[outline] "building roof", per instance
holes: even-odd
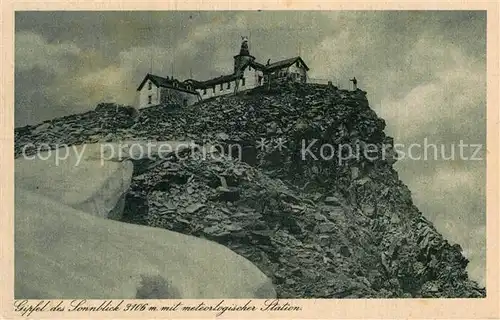
[[[256,60],[251,60],[243,66],[251,66],[258,70],[270,72],[279,69],[288,67],[292,65],[298,61],[300,61],[308,72],[309,68],[301,58],[301,57],[297,56],[297,57],[290,58],[275,62],[268,65],[265,65],[255,61]]]
[[[257,70],[265,71],[266,67],[266,66],[253,60],[246,64],[249,65],[253,67]]]
[[[224,75],[204,81],[201,83],[206,87],[207,87],[218,84],[235,80],[238,78],[238,75],[233,73],[234,74]],[[242,76],[241,74],[240,77]]]
[[[189,84],[191,84],[195,86],[196,88],[196,86],[201,84],[203,82],[193,79],[186,79],[184,82],[184,83]]]
[[[148,73],[137,89],[139,92],[149,78],[153,83],[159,87],[171,88],[195,94],[197,94],[196,89],[204,89],[212,87],[219,84],[235,80],[243,75],[235,73],[227,75],[224,75],[204,81],[200,81],[193,79],[188,79],[182,82],[176,79],[166,78],[154,75]],[[274,71],[275,70],[289,67],[298,61],[302,64],[307,72],[309,68],[305,63],[300,56],[291,58],[282,60],[266,65],[260,63],[252,59],[243,66],[245,68],[250,66],[265,73]],[[189,90],[187,85],[192,85],[193,89]]]
[[[292,65],[298,61],[305,67],[306,71],[309,71],[309,68],[305,63],[300,56],[299,56],[275,62],[265,66],[266,67],[266,71],[273,71],[277,69],[280,69],[288,67]]]
[[[189,83],[190,83],[197,89],[204,89],[212,87],[219,84],[235,80],[238,78],[238,75],[233,73],[234,74],[224,75],[204,81],[198,81],[193,79],[189,79],[184,82]],[[239,75],[240,78],[243,75]]]
[[[143,87],[146,84],[147,80],[151,80],[155,85],[159,87],[170,88],[194,94],[198,93],[194,90],[189,90],[187,84],[176,79],[170,78],[166,78],[154,75],[148,73],[143,80],[137,89],[137,91],[140,91]]]
[[[258,70],[265,72],[271,72],[277,69],[285,68],[290,66],[299,61],[304,66],[306,70],[309,70],[308,66],[305,63],[299,56],[297,57],[291,58],[283,60],[273,63],[269,65],[265,65],[257,62],[253,59],[244,65],[244,67],[250,66]],[[197,89],[202,89],[212,87],[212,86],[231,81],[236,80],[240,75],[233,73],[234,74],[224,75],[204,81],[198,81],[193,79],[189,79],[184,82],[191,83]]]

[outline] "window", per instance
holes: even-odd
[[[242,86],[245,86],[245,78],[243,77],[241,78],[242,82]]]
[[[206,95],[207,94],[207,90],[205,87],[203,90],[203,95]]]
[[[152,102],[152,95],[149,95],[148,98],[148,104],[151,104]]]
[[[229,81],[227,84],[227,89],[230,89],[231,87],[231,85]]]
[[[216,88],[215,90],[215,84],[212,88],[213,90],[214,95],[216,91],[215,92]]]
[[[223,91],[223,83],[221,83],[220,86],[220,91]]]
[[[250,65],[249,67],[249,71],[253,70],[252,69]]]
[[[152,82],[148,82],[148,90],[152,90]]]

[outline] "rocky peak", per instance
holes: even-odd
[[[274,281],[279,296],[285,298],[313,297],[317,298],[420,297],[484,297],[485,290],[469,279],[466,271],[467,261],[458,245],[450,245],[413,204],[410,190],[401,182],[392,166],[396,159],[392,149],[393,139],[384,133],[385,123],[369,106],[365,91],[340,90],[334,86],[283,82],[231,95],[213,98],[185,108],[150,107],[136,114],[125,107],[108,105],[86,113],[52,120],[36,126],[17,128],[15,134],[15,153],[18,157],[27,143],[55,145],[128,140],[192,140],[200,145],[220,145],[224,148],[219,157],[205,159],[195,149],[183,160],[175,158],[136,160],[132,182],[127,198],[124,221],[164,228],[213,240],[226,246],[250,260]],[[235,145],[241,147],[241,159],[234,158]],[[360,150],[353,157],[347,150]]]

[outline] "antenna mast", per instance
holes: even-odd
[[[297,39],[297,50],[299,54],[300,57],[300,49],[301,49],[300,45],[299,30],[300,29],[296,29],[295,35],[295,39]]]
[[[173,68],[175,67],[173,67],[175,56],[175,52],[176,52],[175,48],[176,47],[172,48],[172,52],[171,69],[171,75],[172,81],[174,77],[173,76],[174,71]],[[173,38],[173,29],[174,28],[170,27],[170,36],[169,43],[172,45],[174,43]]]
[[[154,73],[153,72],[153,42],[152,25],[152,11],[150,11],[149,17],[149,21],[148,30],[150,33],[151,44],[150,51],[150,74]]]

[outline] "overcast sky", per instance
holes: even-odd
[[[182,80],[192,76],[201,80],[232,72],[233,57],[238,51],[242,34],[250,36],[249,49],[259,62],[274,61],[300,54],[310,68],[310,78],[330,79],[340,87],[347,88],[351,77],[356,76],[360,88],[367,91],[371,107],[387,122],[386,132],[404,145],[430,143],[443,144],[448,156],[454,146],[458,157],[458,144],[485,144],[486,86],[486,12],[447,11],[379,12],[236,12],[17,12],[16,17],[15,82],[15,125],[20,126],[92,109],[101,100],[133,105],[137,86],[150,68],[151,56],[153,56],[153,73],[164,76],[173,74]],[[473,278],[484,284],[485,243],[485,162],[466,160],[418,160],[404,159],[396,165],[401,178],[412,190],[414,202],[450,242],[460,244],[471,261],[469,270]],[[484,147],[479,156],[485,157]]]

